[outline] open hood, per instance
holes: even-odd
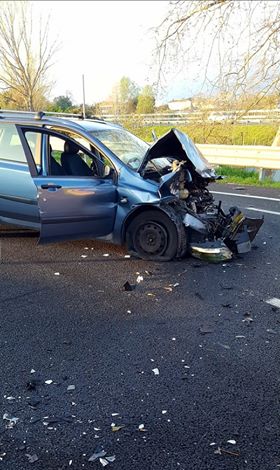
[[[176,129],[171,129],[171,130],[155,142],[148,150],[138,170],[139,173],[142,174],[148,163],[154,159],[165,157],[171,159],[175,159],[179,161],[185,161],[189,163],[190,172],[194,171],[201,177],[209,180],[213,180],[217,179],[217,175],[211,165],[203,156],[199,150],[188,136],[182,132]]]

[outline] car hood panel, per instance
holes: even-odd
[[[189,163],[190,172],[194,171],[201,177],[212,181],[218,178],[211,165],[203,156],[199,150],[188,136],[182,132],[176,129],[171,129],[171,130],[155,142],[148,150],[138,171],[139,171],[141,175],[150,160],[163,157],[170,158],[174,158],[179,161],[185,161]]]

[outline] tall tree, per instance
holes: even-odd
[[[149,85],[144,86],[144,87],[139,95],[137,105],[136,111],[141,114],[145,114],[154,113],[155,99],[153,88]]]
[[[63,112],[68,111],[73,105],[72,101],[71,96],[67,95],[63,95],[56,97],[53,101],[53,105],[54,111]]]
[[[119,83],[119,103],[121,108],[121,112],[129,113],[135,111],[137,105],[137,101],[139,92],[139,89],[135,82],[133,81],[128,77],[124,76],[125,77],[122,77]]]
[[[184,1],[180,0],[170,2],[169,13],[156,30],[159,81],[170,80],[171,72],[184,69],[190,71],[197,70],[197,78],[202,87],[206,85],[209,90],[226,92],[230,97],[239,96],[243,94],[256,94],[255,105],[264,95],[280,91],[280,2],[267,0],[206,0]]]
[[[34,25],[32,7],[30,3],[25,1],[15,2],[9,1],[3,2],[2,0],[0,12],[0,86],[3,91],[7,92],[13,105],[25,109],[33,110],[39,107],[50,86],[48,79],[48,72],[53,62],[54,55],[57,49],[57,41],[50,41],[49,36],[49,21],[40,20],[39,24]]]

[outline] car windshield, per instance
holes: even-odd
[[[117,157],[134,170],[138,169],[149,147],[147,143],[125,130],[120,128],[121,129],[106,129],[91,131],[91,135],[96,138],[112,151]]]

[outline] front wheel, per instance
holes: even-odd
[[[128,227],[126,239],[129,252],[143,259],[159,261],[168,261],[172,259],[176,256],[178,243],[178,238],[176,226],[167,215],[158,211],[148,211],[140,214],[134,218]]]

